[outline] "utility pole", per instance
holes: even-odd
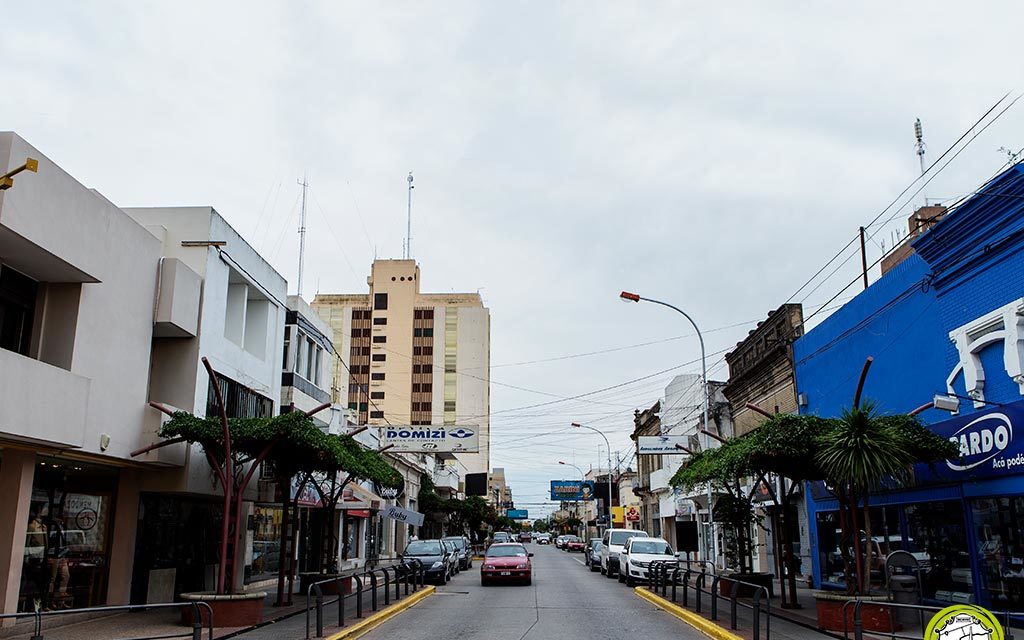
[[[297,182],[302,188],[299,231],[300,246],[299,244],[299,257],[297,287],[297,293],[300,298],[302,297],[303,283],[304,259],[305,244],[306,224],[306,196],[308,185],[305,174],[303,179]]]

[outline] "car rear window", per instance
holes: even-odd
[[[460,538],[456,538],[448,539],[447,538],[444,540],[458,549],[464,549],[466,546],[465,540]]]
[[[518,545],[496,545],[489,548],[486,553],[486,557],[516,557],[521,556],[525,557],[527,554],[525,547]]]
[[[435,540],[433,541],[418,541],[412,542],[407,546],[405,554],[414,556],[419,555],[423,556],[430,555],[437,555],[441,554],[441,543]]]
[[[631,544],[629,553],[644,554],[674,555],[671,548],[666,542],[650,541],[639,541]]]
[[[646,536],[646,533],[635,531],[618,531],[616,532],[612,532],[610,536],[610,545],[624,545],[626,541],[633,537]]]

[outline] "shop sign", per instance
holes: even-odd
[[[688,436],[682,435],[673,436],[663,435],[656,436],[637,436],[637,451],[638,455],[685,455],[687,452],[677,447],[676,444],[689,448],[688,440]]]
[[[431,425],[419,426],[390,425],[380,428],[380,448],[390,447],[393,453],[479,453],[479,430],[476,425],[454,426]]]
[[[683,499],[677,499],[675,502],[675,517],[685,517],[693,514],[693,507],[689,500]]]
[[[636,506],[626,506],[625,509],[625,520],[628,522],[638,522],[641,518],[640,513]]]
[[[508,509],[506,514],[509,519],[516,520],[524,520],[529,519],[528,510]]]
[[[387,500],[394,500],[404,496],[405,480],[403,476],[398,487],[386,487],[379,485],[375,482],[373,484],[373,489],[374,493]]]
[[[946,461],[946,466],[954,478],[966,475],[970,477],[989,477],[1023,473],[1024,468],[1024,436],[1020,433],[1024,426],[1024,400],[931,425],[932,430],[958,445],[960,449],[960,459]],[[932,475],[926,465],[917,465],[923,474]]]
[[[619,506],[612,506],[612,519],[613,525],[623,524],[625,521],[625,507]]]
[[[396,506],[389,506],[382,512],[384,516],[402,523],[414,526],[422,526],[425,518],[423,514],[415,511],[409,510]]]

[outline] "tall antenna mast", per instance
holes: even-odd
[[[407,234],[405,244],[405,253],[404,258],[407,259],[411,258],[411,195],[414,188],[413,181],[413,173],[410,171],[407,178],[408,186],[407,224]]]
[[[297,287],[297,294],[301,299],[303,286],[304,257],[305,245],[306,223],[306,196],[308,185],[305,174],[303,179],[297,182],[302,188],[299,231],[298,229],[300,242],[299,247],[299,257]]]
[[[925,172],[925,162],[924,158],[925,154],[925,145],[923,141],[923,128],[920,118],[917,118],[914,125],[915,139],[916,139],[915,146],[916,153],[919,157],[920,169],[922,176]]]

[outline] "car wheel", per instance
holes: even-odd
[[[605,576],[610,579],[616,578],[615,577],[615,576],[611,569],[609,564],[605,572]]]
[[[625,582],[626,578],[620,570],[618,573],[617,577],[620,584]]]
[[[591,572],[594,572],[599,570],[599,569],[596,564],[591,564],[590,569]]]
[[[480,583],[482,587],[486,587],[490,584],[486,579],[482,578],[481,579],[481,583]]]
[[[628,587],[635,587],[636,585],[636,581],[631,577],[627,576],[625,580],[626,583]]]
[[[527,578],[524,582],[525,586],[530,586],[532,583],[532,576],[531,578]]]

